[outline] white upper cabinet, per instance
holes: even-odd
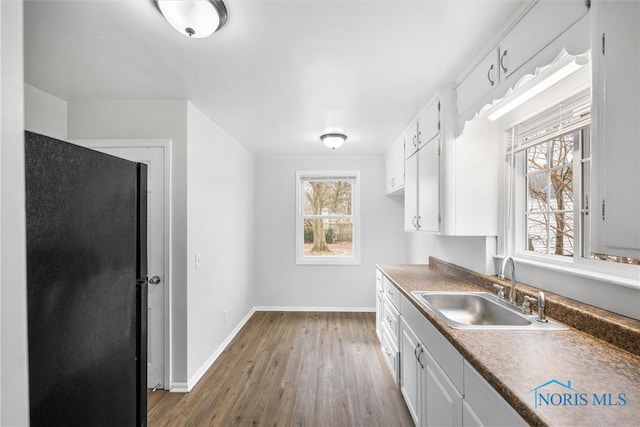
[[[418,133],[417,134],[417,138],[418,148],[421,148],[439,134],[440,130],[440,102],[439,97],[431,101],[422,111],[418,117],[417,124]]]
[[[457,109],[458,113],[464,112],[480,100],[485,98],[489,93],[498,87],[499,81],[498,58],[498,54],[497,50],[492,50],[482,61],[460,84],[457,88]]]
[[[407,156],[405,163],[405,197],[404,202],[406,231],[421,231],[438,232],[440,223],[440,130],[441,126],[440,117],[440,99],[437,95],[428,103],[405,133],[405,152]],[[415,135],[411,136],[411,129],[416,129]]]
[[[588,1],[573,0],[569,1],[537,1],[521,12],[520,18],[516,20],[514,25],[507,29],[500,40],[479,63],[457,86],[457,114],[463,116],[468,120],[485,104],[502,97],[515,82],[513,78],[517,79],[528,73],[533,73],[536,67],[546,64],[530,60],[544,49],[549,46],[563,33],[588,12]],[[552,55],[560,54],[559,50]]]
[[[572,0],[574,1],[538,1],[508,33],[499,43],[499,62],[501,78],[503,80],[507,78],[547,45],[588,11],[586,1]]]
[[[404,155],[405,147],[404,135],[401,135],[388,149],[385,155],[385,193],[388,195],[394,195],[403,194],[403,191],[405,183],[405,153]]]
[[[640,158],[640,1],[596,1],[594,5],[592,46],[593,74],[592,139],[592,185],[594,197],[590,203],[592,207],[592,250],[596,253],[640,258]]]
[[[440,130],[440,105],[438,97],[434,97],[420,112],[415,120],[411,122],[404,134],[405,142],[405,151],[406,159],[410,157],[417,151],[439,134]]]

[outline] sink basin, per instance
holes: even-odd
[[[449,326],[458,329],[495,329],[512,330],[516,329],[527,330],[567,330],[566,326],[550,320],[546,323],[537,322],[537,314],[531,315],[524,315],[517,309],[506,302],[498,300],[497,296],[486,292],[433,292],[415,291],[411,293],[422,303]]]

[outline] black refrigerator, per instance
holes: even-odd
[[[147,175],[146,166],[31,132],[25,132],[25,141],[29,382],[30,426],[146,426],[147,269],[147,200]]]

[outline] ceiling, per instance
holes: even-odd
[[[190,39],[173,30],[156,9],[152,0],[26,0],[25,5],[25,82],[67,101],[87,100],[188,99],[249,150],[257,154],[314,155],[331,153],[319,141],[319,135],[328,131],[344,131],[349,140],[335,154],[378,154],[383,152],[439,87],[453,83],[487,45],[525,0],[225,0],[229,15],[227,25],[207,39]]]

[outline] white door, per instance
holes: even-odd
[[[122,146],[111,147],[108,141],[98,145],[94,142],[79,141],[78,143],[101,152],[148,165],[148,240],[147,244],[148,258],[148,276],[150,280],[148,288],[148,345],[147,354],[148,358],[147,381],[148,388],[164,388],[165,368],[165,331],[164,312],[165,302],[164,294],[167,266],[165,266],[165,202],[165,175],[165,148],[161,146],[144,146],[140,147]],[[120,145],[121,141],[112,144]]]

